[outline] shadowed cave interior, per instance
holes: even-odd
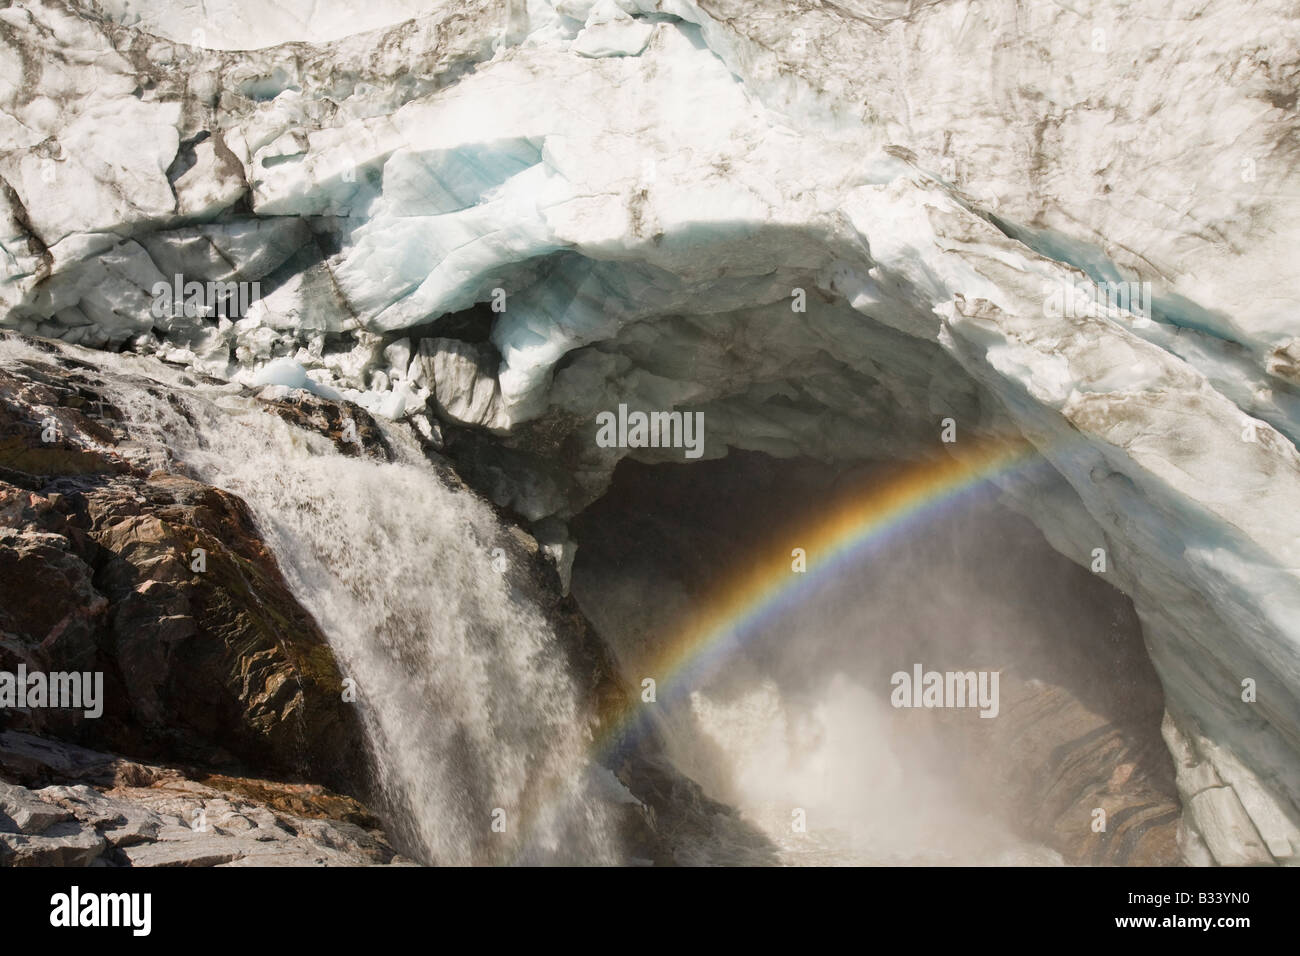
[[[915,519],[850,562],[817,575],[797,605],[767,616],[689,686],[661,687],[654,717],[675,763],[712,797],[734,807],[775,845],[783,862],[1176,864],[1179,805],[1170,757],[1160,735],[1163,699],[1131,601],[1104,579],[1054,551],[1032,523],[998,503],[997,489],[987,484]],[[580,605],[612,647],[625,680],[639,690],[663,647],[707,609],[724,581],[745,564],[791,553],[817,517],[866,494],[899,470],[896,462],[840,466],[734,450],[721,459],[679,464],[620,463],[609,491],[571,522],[578,546],[571,587]],[[999,714],[984,720],[977,709],[892,708],[890,676],[917,664],[927,671],[999,671]]]

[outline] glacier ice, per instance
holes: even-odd
[[[1179,770],[1192,861],[1300,863],[1300,341],[1295,223],[1300,207],[1294,58],[1287,30],[1242,33],[1240,2],[1175,0],[1150,30],[1064,5],[962,0],[926,5],[792,5],[735,0],[558,0],[343,4],[178,4],[21,0],[4,9],[6,80],[0,90],[0,239],[4,325],[77,344],[147,353],[225,380],[335,393],[432,436],[443,426],[482,432],[514,458],[496,497],[536,524],[560,564],[573,560],[563,521],[602,491],[622,454],[590,442],[595,414],[619,406],[703,411],[710,457],[732,447],[828,459],[933,456],[940,418],[952,415],[970,437],[1023,434],[1056,469],[1052,481],[1005,480],[1005,493],[1061,550],[1084,563],[1095,546],[1111,554],[1114,581],[1133,598],[1168,699],[1167,739]],[[151,318],[149,289],[179,272],[201,281],[259,281],[264,296],[240,319]],[[1064,284],[1151,283],[1151,315],[1102,307],[1063,314],[1045,303]],[[1252,0],[1251,21],[1296,26],[1294,10],[1280,0]],[[1245,678],[1259,683],[1257,702],[1240,700]]]

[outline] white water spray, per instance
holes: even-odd
[[[169,394],[116,375],[105,380],[115,404],[125,412],[136,447],[117,449],[154,468],[171,459],[184,463],[200,479],[245,499],[297,598],[317,619],[333,647],[343,674],[354,679],[382,798],[399,842],[426,862],[461,865],[483,863],[615,863],[601,789],[587,755],[589,731],[561,645],[537,609],[511,595],[507,577],[493,567],[492,548],[505,543],[503,526],[485,502],[444,484],[410,441],[395,429],[386,433],[400,460],[391,464],[342,456],[327,438],[290,426],[249,398],[176,380],[167,384]],[[141,373],[131,358],[101,361],[130,376]]]

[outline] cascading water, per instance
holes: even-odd
[[[203,480],[243,496],[295,594],[327,633],[344,675],[352,678],[372,749],[376,784],[396,838],[412,856],[437,864],[616,862],[603,792],[609,773],[588,763],[588,726],[558,640],[537,609],[514,597],[491,552],[504,541],[504,529],[487,504],[442,482],[409,439],[393,428],[385,433],[400,459],[392,463],[346,457],[326,438],[289,425],[251,399],[181,381],[178,375],[164,398],[138,380],[110,378],[113,399],[126,414],[138,461],[157,465],[170,456]],[[140,373],[129,358],[111,362],[125,374]]]
[[[991,755],[1008,752],[973,711],[944,722],[886,704],[891,672],[915,662],[957,670],[1004,669],[1002,727],[1025,756],[1096,735],[1155,733],[1142,700],[1161,710],[1147,684],[1113,680],[1135,669],[1122,651],[1136,633],[1111,621],[1117,607],[1081,585],[1074,564],[1043,561],[1044,543],[1006,515],[979,509],[947,515],[945,526],[822,584],[748,634],[734,650],[680,681],[651,665],[672,634],[705,611],[710,575],[762,552],[769,531],[740,533],[775,500],[825,501],[816,480],[783,473],[746,493],[755,461],[738,456],[677,471],[636,470],[573,524],[581,544],[573,591],[634,687],[647,672],[665,678],[652,718],[655,740],[636,755],[633,788],[660,814],[654,799],[676,792],[655,835],[682,863],[1050,863],[1063,858],[1014,824],[1022,781],[1009,778],[977,794],[971,784]],[[442,476],[401,428],[380,426],[396,461],[344,456],[329,437],[290,424],[237,386],[203,385],[151,359],[103,354],[97,386],[124,413],[129,437],[114,448],[141,467],[180,470],[244,498],[296,597],[327,634],[366,727],[375,803],[404,853],[429,863],[618,863],[641,858],[621,804],[636,800],[595,758],[604,751],[568,647],[519,574],[502,573],[501,555],[518,554],[517,538],[485,502]],[[1126,747],[1096,764],[1106,793],[1140,810],[1162,794],[1117,791],[1135,770]],[[678,783],[680,771],[737,814],[723,813]],[[1058,780],[1069,799],[1091,800],[1087,776]],[[1043,700],[1054,709],[1045,727],[1014,712]],[[27,345],[6,341],[0,359],[38,357]],[[1022,607],[1025,583],[1052,599]],[[1098,634],[1119,642],[1113,656],[1096,652]],[[792,828],[792,810],[805,815],[806,828]],[[1069,632],[1091,640],[1058,641]]]

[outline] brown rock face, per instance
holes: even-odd
[[[342,679],[324,636],[308,612],[295,601],[241,499],[180,474],[134,469],[115,449],[127,436],[119,413],[77,361],[57,355],[0,372],[0,670],[103,672],[103,717],[88,720],[80,710],[45,708],[0,711],[8,725],[144,758],[170,760],[232,773],[253,766],[259,773],[305,778],[356,794],[364,781],[365,750],[360,726],[351,705],[342,701]]]
[[[965,747],[969,780],[978,766],[985,791],[1002,795],[1008,809],[1032,833],[1077,865],[1172,866],[1182,863],[1176,836],[1181,813],[1166,751],[1150,729],[1159,724],[1160,712],[1117,714],[1096,711],[1071,688],[1018,678],[1008,672],[1001,687],[1002,715],[998,720],[961,722],[940,711],[935,716],[949,736]]]

